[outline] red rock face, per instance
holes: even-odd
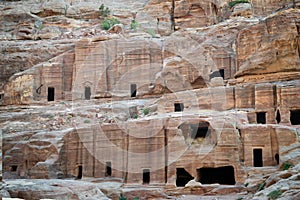
[[[297,30],[299,23],[295,17],[299,13],[292,11],[290,12],[284,12],[280,15],[276,15],[268,18],[264,21],[245,29],[239,33],[237,41],[237,70],[236,77],[245,75],[262,74],[277,73],[281,72],[298,71],[299,62],[298,39],[299,34]]]
[[[24,42],[25,47],[29,44],[38,47],[31,50],[34,54],[41,53],[24,64],[26,70],[7,78],[18,70],[19,59],[9,67],[2,69],[5,84],[1,93],[1,104],[8,105],[0,109],[0,127],[3,132],[3,178],[27,178],[42,179],[63,178],[82,179],[91,178],[96,181],[111,180],[124,183],[128,186],[148,186],[165,187],[165,193],[172,194],[236,193],[246,189],[240,186],[248,181],[253,174],[274,171],[285,162],[298,163],[300,111],[299,32],[299,11],[295,9],[280,11],[262,19],[255,19],[250,16],[265,15],[281,5],[278,1],[264,2],[252,1],[253,8],[248,5],[235,12],[243,10],[247,19],[232,15],[230,20],[221,23],[227,2],[217,4],[207,1],[174,1],[174,21],[177,31],[168,36],[161,37],[157,34],[166,35],[170,34],[172,1],[149,1],[144,7],[144,13],[135,13],[136,20],[143,19],[145,13],[157,20],[155,26],[149,22],[149,26],[156,29],[154,33],[129,33],[126,20],[120,34],[106,34],[74,40],[65,40],[55,51],[51,48],[63,40],[51,42],[48,56],[44,56],[44,48],[39,48],[40,43]],[[42,17],[57,15],[65,8],[63,3],[52,7],[51,2],[33,8],[33,12]],[[30,22],[19,24],[15,34],[21,39],[37,39]],[[163,199],[162,191],[123,191],[130,197],[145,195]],[[82,9],[84,19],[90,18],[96,20],[97,9],[89,4]],[[38,33],[42,40],[51,38],[58,30],[48,28]],[[4,53],[3,65],[9,64],[17,55]],[[78,5],[70,6],[70,12],[63,15],[67,18],[75,16]],[[230,186],[212,190],[212,182]],[[69,20],[65,19],[59,30],[67,31]],[[98,192],[92,185],[88,185],[89,191]],[[110,194],[116,199],[120,191]],[[97,35],[96,27],[89,35]],[[19,52],[26,51],[23,45]],[[6,10],[4,16],[11,16]],[[67,38],[76,32],[69,32]],[[8,188],[11,194],[18,195]],[[146,28],[145,22],[141,27]]]

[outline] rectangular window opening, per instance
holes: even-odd
[[[263,160],[262,153],[262,149],[253,149],[253,166],[256,167],[263,167]]]
[[[137,93],[137,85],[136,84],[132,84],[131,83],[130,88],[131,97],[136,97]]]
[[[54,101],[55,97],[55,88],[53,87],[48,87],[48,101]]]
[[[112,174],[112,170],[111,166],[112,166],[111,162],[106,162],[106,169],[105,176],[108,177],[106,176],[111,176]]]
[[[143,184],[149,184],[150,182],[150,170],[148,169],[144,169],[143,172]]]
[[[182,112],[184,109],[184,104],[182,103],[175,103],[174,106],[174,111],[177,112]]]
[[[292,125],[300,125],[300,110],[290,110],[290,121]]]
[[[260,112],[256,113],[256,120],[258,124],[266,124],[266,112]]]

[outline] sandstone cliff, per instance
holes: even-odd
[[[29,0],[25,1],[1,1],[0,6],[0,16],[2,23],[0,27],[0,126],[4,184],[1,188],[1,196],[29,199],[53,198],[58,199],[118,199],[122,192],[127,198],[154,199],[192,199],[204,195],[223,198],[266,199],[271,195],[278,195],[283,199],[299,199],[299,180],[300,68],[300,20],[299,2],[293,10],[291,2],[277,0],[263,1],[253,0],[231,6],[228,1],[167,0],[163,1],[149,0],[107,1],[51,0],[43,1]],[[111,10],[111,16],[120,19],[119,31],[104,31],[101,26],[105,18],[100,12],[99,7],[102,3]],[[138,24],[135,30],[130,26],[134,19]]]

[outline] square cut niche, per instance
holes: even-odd
[[[257,124],[266,124],[266,112],[257,112],[256,115],[256,120]]]
[[[290,110],[290,121],[292,125],[300,125],[300,109],[296,110]]]
[[[174,103],[174,111],[177,112],[182,112],[184,109],[184,104],[182,103]]]

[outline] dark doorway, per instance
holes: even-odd
[[[279,164],[279,154],[277,152],[275,155],[275,159],[278,166]]]
[[[184,187],[189,181],[194,179],[194,177],[193,177],[183,168],[176,168],[176,186],[179,187]]]
[[[150,182],[150,170],[148,169],[144,169],[143,172],[143,184],[149,184]]]
[[[0,94],[0,100],[2,100],[4,95],[5,94]]]
[[[82,166],[78,166],[78,172],[77,179],[81,179],[82,177]]]
[[[112,170],[111,165],[112,167],[111,162],[106,162],[106,169],[105,176],[108,177],[106,176],[111,176],[112,174]]]
[[[262,149],[253,149],[253,166],[256,167],[263,167],[263,160],[262,153]]]
[[[192,124],[191,127],[191,138],[195,139],[198,138],[205,138],[206,136],[209,132],[209,123],[207,122],[201,122],[197,124]]]
[[[48,87],[48,101],[54,101],[55,97],[55,88],[53,87]]]
[[[224,80],[224,69],[219,69],[221,70],[215,71],[211,74],[210,75],[210,79],[217,77],[222,77]]]
[[[228,185],[234,185],[235,183],[234,168],[231,166],[224,166],[226,167],[212,168],[203,168],[197,169],[197,178],[200,183],[205,184],[212,184],[216,183]]]
[[[260,112],[256,113],[256,120],[258,124],[266,124],[266,112]]]
[[[130,85],[131,97],[136,97],[137,91],[137,85],[136,84],[132,84]]]
[[[17,170],[17,165],[12,165],[11,167],[11,171],[14,172],[18,171]]]
[[[291,110],[290,113],[290,120],[292,125],[299,125],[300,123],[300,110]]]
[[[177,112],[182,112],[184,109],[184,104],[182,103],[175,103],[174,106],[174,111]]]
[[[85,87],[85,98],[86,100],[90,100],[91,94],[91,88],[89,87]]]
[[[281,115],[279,110],[277,110],[276,115],[276,119],[278,125],[281,121]]]

